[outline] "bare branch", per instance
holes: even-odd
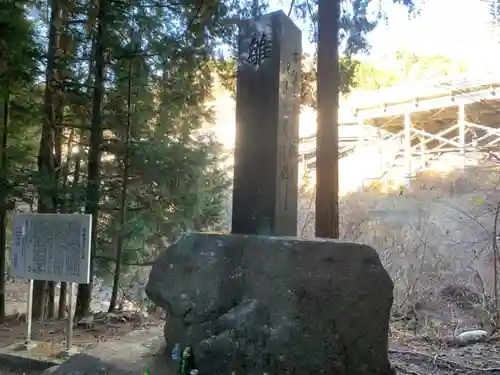
[[[154,260],[145,260],[147,261],[137,262],[126,262],[124,261],[120,262],[124,265],[129,266],[136,266],[141,267],[146,266],[150,266],[156,261]],[[95,255],[93,258],[97,260],[104,260],[117,263],[115,258],[114,258],[102,255]]]
[[[498,220],[500,209],[500,202],[498,202],[494,220],[492,245],[493,249],[494,277],[494,289],[495,311],[495,322],[498,323],[499,313],[498,284],[498,255],[497,234],[497,230]]]

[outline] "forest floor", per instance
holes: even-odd
[[[8,367],[0,366],[0,374],[5,375],[38,375],[42,372],[38,371],[33,371],[27,372],[17,369],[13,369]]]
[[[145,318],[129,311],[125,311],[114,314],[96,314],[91,325],[75,327],[73,331],[73,346],[78,352],[87,348],[112,339],[123,336],[137,329],[149,326],[162,324],[158,317],[149,315]],[[28,284],[23,282],[9,282],[6,287],[6,307],[8,317],[4,323],[0,325],[0,352],[23,355],[27,332],[26,316]],[[57,361],[61,353],[65,351],[66,345],[67,320],[53,320],[49,321],[32,321],[31,340],[37,344],[30,352],[29,357],[45,360]],[[0,374],[4,373],[0,367]]]
[[[454,348],[443,345],[437,340],[432,340],[412,335],[405,331],[398,331],[392,326],[391,329],[389,356],[399,375],[438,375],[479,374],[500,375],[500,336],[490,337],[488,341],[459,348]],[[74,329],[73,340],[73,345],[80,351],[91,348],[106,341],[116,339],[130,333],[134,330],[163,325],[161,319],[149,316],[146,320],[136,319],[131,315],[124,312],[103,320],[95,319],[92,327],[85,328],[81,327]],[[24,284],[18,285],[10,283],[7,290],[8,312],[10,316],[6,323],[0,325],[0,352],[20,355],[17,348],[23,344],[26,338],[26,324],[24,316],[27,291]],[[33,322],[32,338],[38,345],[29,355],[33,358],[56,362],[60,362],[59,354],[65,350],[66,340],[65,334],[67,325],[67,321],[50,321],[46,322]],[[17,370],[3,368],[0,364],[0,373],[8,375],[21,374]]]
[[[443,345],[436,340],[431,340],[421,337],[420,338],[405,334],[398,337],[392,336],[389,347],[389,357],[393,365],[396,369],[398,375],[457,375],[461,374],[476,375],[500,375],[500,336],[494,336],[490,338],[485,342],[473,344],[462,347],[451,347]]]

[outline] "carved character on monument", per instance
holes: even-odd
[[[286,97],[288,93],[288,80],[284,82],[283,89],[283,95]]]
[[[288,136],[288,118],[285,118],[284,121],[284,126],[282,128],[282,133],[285,138],[289,137]]]
[[[289,200],[288,188],[291,176],[291,165],[295,162],[296,146],[295,142],[290,143],[289,124],[289,117],[298,111],[297,104],[297,95],[296,93],[299,75],[295,67],[291,62],[288,62],[283,65],[283,72],[282,95],[283,93],[282,108],[283,118],[282,133],[284,145],[280,149],[280,162],[279,179],[284,182],[284,187],[283,206],[284,210],[288,210]],[[294,53],[293,62],[296,63],[297,58]],[[289,147],[285,146],[286,144],[290,144]]]
[[[249,45],[247,63],[249,64],[258,67],[263,63],[263,61],[271,57],[272,49],[272,42],[266,33],[262,33],[259,39],[255,33]]]
[[[289,176],[288,166],[287,159],[288,161],[287,155],[286,148],[285,146],[281,146],[280,149],[280,156],[282,163],[282,167],[280,171],[280,179],[283,180],[287,180]]]

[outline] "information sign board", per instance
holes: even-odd
[[[32,280],[43,280],[87,284],[90,279],[90,251],[91,215],[73,214],[41,214],[27,213],[12,215],[12,225],[13,241],[11,253],[11,276],[19,278]]]

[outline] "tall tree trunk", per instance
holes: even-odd
[[[71,191],[68,204],[68,212],[73,212],[77,211],[76,201],[78,201],[77,196],[78,185],[80,181],[81,161],[81,151],[80,149],[75,157],[74,165]],[[80,145],[81,141],[83,131],[80,135]]]
[[[340,77],[339,70],[338,40],[340,11],[340,0],[318,0],[318,54],[317,61],[317,118],[316,157],[317,161],[316,184],[316,210],[315,231],[316,237],[333,238],[339,238],[338,177],[338,118]]]
[[[48,281],[47,284],[47,311],[46,318],[49,319],[54,319],[55,317],[55,291],[56,285],[57,283],[53,281]]]
[[[56,108],[56,122],[54,132],[54,187],[55,193],[53,197],[55,209],[60,212],[65,210],[63,209],[64,201],[62,193],[64,194],[60,188],[60,183],[62,169],[62,142],[64,118],[64,95],[61,89],[58,93]],[[55,290],[57,283],[53,281],[48,281],[48,302],[47,319],[55,319]],[[60,86],[63,82],[63,77],[59,75],[58,80]]]
[[[65,211],[71,213],[77,211],[77,207],[75,206],[75,202],[77,202],[77,197],[78,185],[80,181],[81,161],[81,152],[80,149],[74,158],[74,166],[72,176],[72,182],[71,191],[69,194],[68,200],[65,206]],[[65,315],[66,311],[68,285],[65,281],[61,283],[58,311],[58,315],[59,319],[63,319]],[[68,145],[73,145],[73,141],[75,136],[76,131],[72,130],[68,141]],[[81,141],[82,133],[77,136],[80,141],[77,145],[81,145]],[[64,182],[64,186],[68,186],[68,180],[67,176]],[[67,162],[69,164],[71,161],[69,158]],[[68,146],[68,150],[73,147]],[[71,154],[71,159],[74,157]]]
[[[51,0],[51,16],[49,28],[49,44],[47,62],[44,108],[45,115],[43,120],[42,129],[38,159],[38,170],[42,181],[38,187],[38,207],[37,212],[42,213],[51,213],[56,211],[54,199],[55,191],[55,164],[53,152],[54,146],[54,130],[56,125],[55,100],[55,92],[57,89],[57,82],[55,82],[57,75],[55,62],[58,55],[62,15],[62,10],[61,3],[57,0]],[[37,280],[34,282],[33,303],[33,311],[32,315],[33,319],[44,319],[46,312],[48,282]]]
[[[60,287],[59,293],[58,312],[58,316],[57,314],[58,319],[64,319],[66,315],[66,308],[67,300],[66,302],[67,296],[68,284],[65,282],[61,282]]]
[[[70,131],[66,148],[67,155],[65,164],[62,170],[62,180],[61,184],[64,195],[64,200],[60,202],[60,212],[68,213],[69,211],[68,187],[69,171],[70,165],[73,159],[72,154],[72,150],[74,138],[75,130],[70,128]],[[61,282],[60,285],[58,307],[58,313],[57,315],[58,319],[64,319],[66,311],[66,304],[67,290],[68,284],[65,282]]]
[[[95,71],[94,86],[92,106],[92,120],[90,130],[88,168],[87,197],[85,212],[92,215],[92,231],[90,240],[91,244],[91,279],[89,284],[79,284],[75,316],[80,317],[87,316],[90,312],[90,308],[92,292],[94,259],[97,243],[97,229],[99,209],[100,189],[101,175],[100,177],[101,148],[103,135],[102,132],[102,110],[104,94],[105,64],[105,55],[104,36],[107,0],[100,0],[98,3],[97,26],[97,32],[94,40],[95,46]]]
[[[129,167],[129,146],[131,133],[132,95],[132,67],[133,51],[129,57],[128,70],[127,115],[127,122],[124,139],[124,151],[125,155],[123,163],[122,189],[120,199],[119,226],[119,231],[116,242],[116,259],[112,292],[110,301],[109,312],[114,312],[116,307],[121,273],[121,268],[123,248],[125,230],[127,203],[127,194]],[[131,46],[134,42],[133,37],[133,27],[131,27]],[[136,50],[131,48],[131,51]]]
[[[6,314],[5,303],[5,285],[6,263],[7,252],[6,249],[7,215],[7,160],[6,153],[8,136],[10,104],[10,88],[8,82],[6,86],[3,110],[3,120],[1,144],[0,156],[1,162],[0,166],[1,170],[0,195],[0,323],[3,323]]]
[[[73,151],[75,136],[75,128],[70,128],[66,148],[67,151],[65,163],[61,170],[62,181],[61,182],[61,187],[64,193],[64,199],[59,208],[67,213],[71,211],[68,210],[68,183],[71,165],[74,158],[73,155]]]

